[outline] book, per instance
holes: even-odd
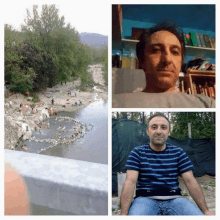
[[[211,48],[211,46],[209,40],[209,36],[205,34],[203,35],[206,47]]]
[[[198,46],[196,34],[194,32],[190,32],[190,36],[192,44],[192,46]]]
[[[202,47],[206,47],[203,35],[202,33],[197,34],[199,35],[200,40]]]
[[[212,98],[215,98],[213,87],[208,87],[208,96]]]
[[[207,88],[203,88],[205,92],[205,96],[208,96]]]
[[[189,46],[193,46],[191,39],[190,34],[185,34],[186,39],[188,47]]]
[[[181,92],[185,92],[184,87],[184,80],[182,80],[181,83]]]
[[[194,83],[192,83],[192,86],[193,94],[197,94],[196,84]]]
[[[212,49],[213,47],[214,49],[214,46],[210,36],[208,36],[209,41]]]
[[[206,81],[203,87],[205,92],[206,97],[207,96],[209,96],[208,89],[208,83]]]
[[[214,47],[212,48],[215,48],[215,38],[213,38],[215,37],[211,38],[211,40],[213,44]]]
[[[201,47],[202,47],[202,46],[199,35],[197,32],[196,34],[195,34],[197,39],[197,43],[198,45],[196,46]]]
[[[201,85],[202,84],[197,85],[199,86],[199,93],[204,95],[204,91]]]
[[[184,40],[185,45],[187,45],[187,40],[185,34],[186,33],[182,33],[182,36]]]

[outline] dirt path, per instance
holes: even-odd
[[[50,117],[50,114],[59,114],[60,111],[76,111],[79,109],[84,108],[89,104],[97,100],[101,99],[107,101],[108,99],[107,86],[105,86],[102,73],[102,65],[100,64],[88,66],[88,71],[92,74],[94,81],[98,84],[93,88],[87,88],[86,92],[79,91],[76,87],[80,85],[80,79],[73,82],[66,82],[66,85],[64,82],[37,94],[40,100],[38,103],[33,103],[32,100],[33,97],[24,97],[23,95],[19,94],[10,95],[9,98],[5,99],[5,124],[4,128],[5,134],[5,141],[4,148],[11,149],[15,149],[19,141],[26,140],[30,138],[34,129],[37,129],[46,118]],[[52,105],[52,98],[54,102]]]
[[[196,177],[196,179],[201,187],[203,192],[204,193],[206,202],[209,209],[209,210],[215,214],[216,213],[215,202],[215,177],[209,176],[210,175],[205,175],[201,177]],[[119,198],[115,196],[113,196],[112,201],[112,215],[120,215],[119,200]],[[188,191],[182,179],[180,177],[179,179],[180,185],[179,185],[182,191],[182,195],[186,198],[195,203],[191,196],[190,196]]]

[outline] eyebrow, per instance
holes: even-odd
[[[152,124],[151,127],[154,126],[164,126],[169,127],[165,124]]]
[[[165,46],[161,43],[153,43],[148,45],[151,47],[158,46],[162,47]],[[181,50],[181,47],[175,44],[174,44],[169,45],[173,48],[179,48],[177,49]]]

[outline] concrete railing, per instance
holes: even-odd
[[[5,161],[10,163],[21,175],[24,179],[28,190],[30,203],[52,209],[71,214],[82,215],[108,215],[108,169],[107,165],[82,161],[62,158],[37,154],[15,151],[5,149]]]

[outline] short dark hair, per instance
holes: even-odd
[[[170,123],[169,119],[162,113],[158,112],[154,114],[148,118],[147,123],[147,130],[149,127],[149,122],[155,117],[163,117],[168,121],[169,125],[169,132],[171,129]]]
[[[142,63],[144,60],[145,50],[145,46],[148,42],[151,35],[156,32],[164,30],[168,31],[172,33],[177,37],[180,42],[182,51],[182,65],[184,60],[185,54],[185,44],[183,36],[183,33],[180,27],[177,26],[177,25],[166,22],[162,22],[164,23],[160,23],[148,29],[145,29],[141,36],[140,35],[140,40],[138,44],[137,42],[136,48],[136,52],[138,60],[140,60]]]

